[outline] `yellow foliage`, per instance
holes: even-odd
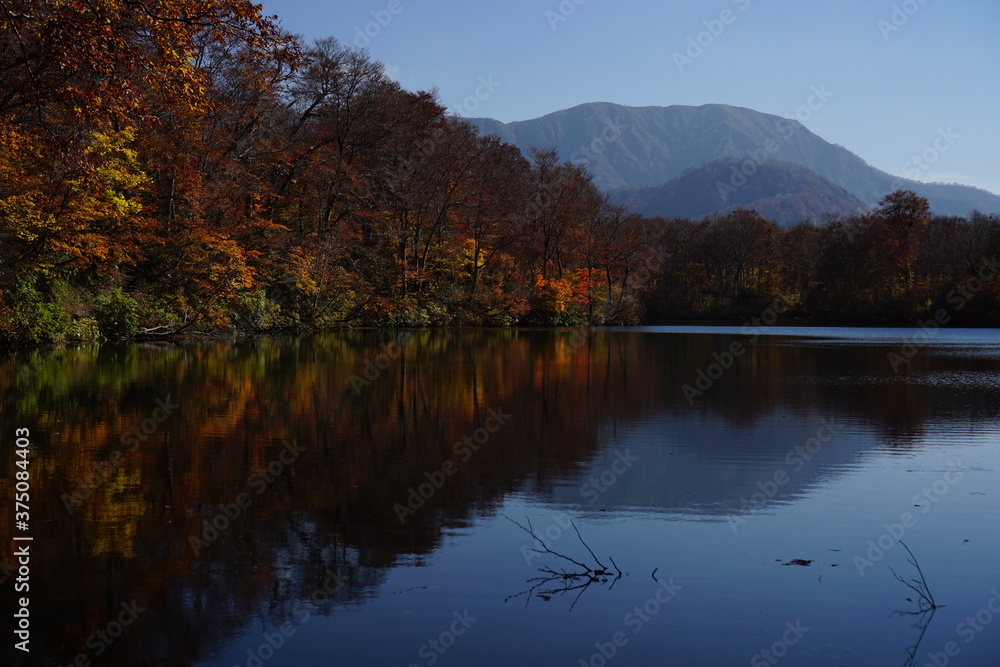
[[[551,313],[558,314],[565,312],[568,306],[572,301],[574,289],[573,282],[569,277],[561,279],[546,279],[541,276],[537,276],[535,282],[536,305],[544,311]]]
[[[130,198],[129,191],[135,191],[150,180],[138,165],[138,152],[127,146],[135,141],[135,132],[133,128],[127,128],[114,133],[92,132],[87,150],[91,154],[99,158],[99,163],[95,171],[98,178],[105,187],[104,196],[107,203],[111,205],[111,212],[117,216],[139,213],[142,209],[141,203]]]
[[[91,132],[87,137],[81,157],[84,168],[69,174],[57,169],[44,157],[47,151],[41,138],[13,125],[0,123],[0,208],[0,231],[28,244],[44,239],[46,252],[41,252],[36,266],[43,270],[53,261],[59,262],[65,256],[104,261],[111,257],[117,259],[128,253],[128,226],[144,209],[136,195],[150,180],[139,166],[138,152],[131,147],[135,140],[135,130],[128,128],[114,132]]]
[[[479,247],[476,241],[472,238],[465,238],[462,244],[462,249],[467,263],[471,265],[475,262],[481,270],[486,264],[485,258],[487,253],[484,249]],[[478,260],[476,258],[477,247],[480,250]]]

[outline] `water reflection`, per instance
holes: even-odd
[[[131,600],[144,609],[137,630],[106,646],[101,664],[187,664],[212,659],[253,621],[279,625],[298,614],[329,615],[376,597],[394,566],[425,563],[451,532],[497,510],[512,492],[586,512],[639,510],[721,521],[790,503],[826,479],[852,470],[874,448],[911,452],[943,425],[996,424],[1000,419],[1000,356],[980,346],[975,356],[924,351],[899,375],[885,358],[894,342],[834,346],[788,338],[763,338],[693,402],[683,391],[718,354],[745,336],[629,331],[513,331],[418,331],[390,356],[393,333],[364,332],[241,342],[90,346],[47,353],[11,353],[0,359],[1,423],[32,429],[32,566],[41,574],[30,583],[35,618],[32,655],[10,654],[11,664],[65,664],[80,654],[97,658],[93,637]],[[815,453],[807,449],[826,423],[838,427]],[[12,512],[0,514],[0,530],[12,535]],[[6,604],[15,596],[9,576],[0,589]],[[3,451],[4,470],[13,470],[13,452]],[[6,479],[0,493],[14,492]]]

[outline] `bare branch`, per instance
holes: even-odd
[[[943,606],[937,604],[930,590],[925,577],[919,564],[914,554],[904,542],[900,541],[900,544],[906,549],[910,556],[907,562],[915,567],[919,575],[920,579],[913,579],[908,581],[899,575],[890,567],[890,570],[895,578],[916,593],[918,597],[918,604],[919,610],[916,612],[898,612],[916,615],[925,613],[929,611],[933,611]]]

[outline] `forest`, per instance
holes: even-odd
[[[966,218],[936,217],[923,199],[908,191],[891,192],[868,214],[783,229],[744,208],[700,221],[643,217],[611,204],[583,170],[542,146],[528,156],[449,113],[431,92],[405,91],[368,53],[330,38],[307,42],[282,30],[278,18],[243,0],[0,0],[0,341],[9,345],[198,334],[245,335],[352,327],[634,324],[696,319],[737,320],[758,314],[779,296],[791,306],[782,318],[809,322],[912,323],[945,311],[949,323],[1000,325],[1000,217],[973,212]]]

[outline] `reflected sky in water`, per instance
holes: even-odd
[[[952,664],[987,665],[1000,653],[1000,624],[960,625],[987,606],[999,584],[1000,336],[996,330],[941,330],[896,370],[890,360],[920,330],[779,328],[752,342],[739,328],[660,327],[604,330],[417,331],[396,353],[394,332],[355,332],[242,342],[91,346],[47,352],[10,352],[0,359],[3,425],[32,430],[33,653],[7,652],[9,665],[66,665],[79,657],[106,665],[550,665],[769,664],[763,651],[789,665],[904,665],[919,638],[916,666],[956,641]],[[551,582],[530,592],[541,570],[576,567],[541,547],[509,519],[532,526],[548,547],[585,565],[617,563],[624,575]],[[941,604],[933,619],[892,613],[917,609],[913,596],[890,572],[916,576],[898,539],[911,546]],[[107,646],[92,638],[132,602],[145,611]],[[746,353],[713,370],[735,342],[746,346]],[[0,587],[7,609],[15,604],[10,577]],[[14,454],[3,449],[5,470],[13,470]],[[9,536],[13,515],[0,518]]]

